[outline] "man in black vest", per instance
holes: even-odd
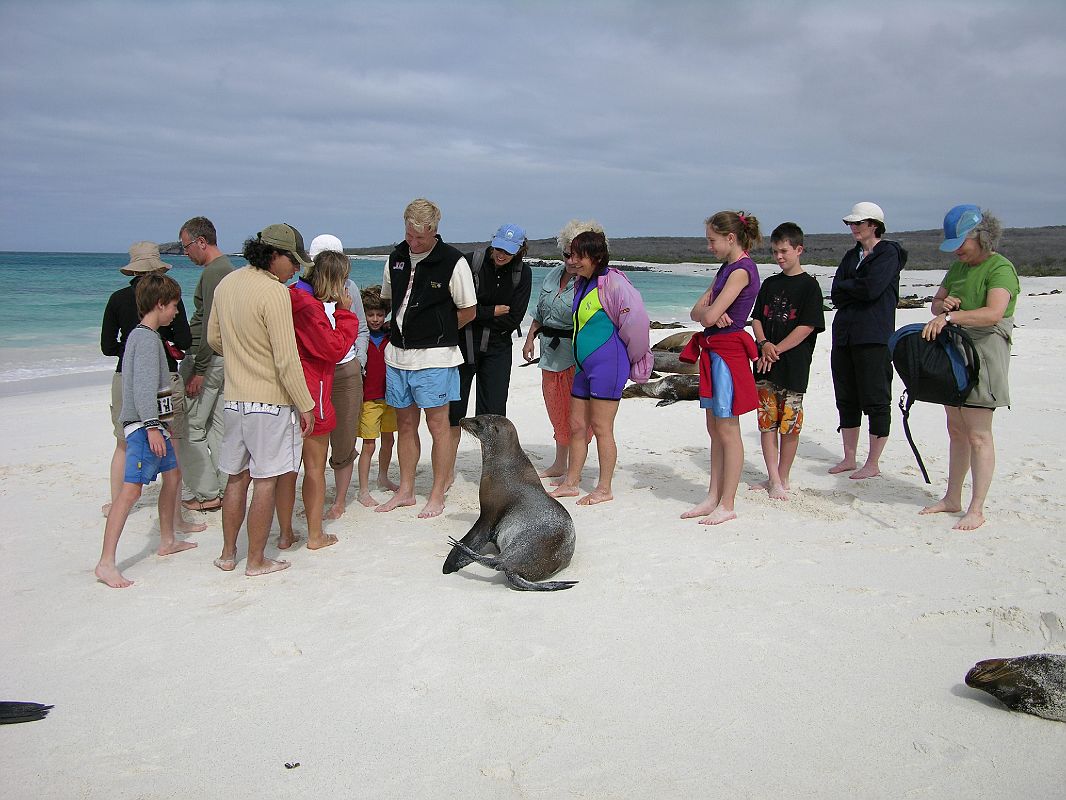
[[[458,365],[464,363],[459,345],[459,330],[473,319],[476,312],[476,294],[469,264],[459,251],[443,242],[437,232],[441,215],[438,206],[422,198],[411,201],[404,213],[405,239],[391,254],[384,270],[381,297],[392,302],[392,327],[384,355],[386,363],[386,402],[396,409],[398,434],[397,450],[400,472],[400,487],[390,500],[374,509],[381,512],[415,504],[414,477],[420,455],[418,428],[422,409],[432,438],[433,487],[419,518],[431,518],[442,513],[455,458],[449,423],[449,403],[460,398]]]

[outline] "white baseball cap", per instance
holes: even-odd
[[[312,241],[308,249],[308,253],[312,260],[320,253],[326,251],[334,251],[343,254],[343,246],[341,240],[336,236],[329,234],[323,234],[315,237]]]
[[[878,221],[884,224],[884,212],[877,204],[863,201],[858,203],[853,206],[851,212],[843,218],[843,222],[848,223],[855,222],[859,222],[870,219]]]

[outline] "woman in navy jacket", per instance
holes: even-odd
[[[884,214],[880,207],[870,202],[859,202],[844,219],[856,243],[840,262],[832,283],[831,298],[836,310],[832,327],[831,366],[844,453],[843,459],[828,470],[831,474],[851,472],[851,480],[879,476],[879,459],[887,442],[891,420],[891,386],[893,370],[887,343],[895,328],[895,311],[899,297],[899,275],[907,260],[907,253],[898,243],[881,239],[885,231]],[[870,446],[866,462],[858,469],[856,456],[862,415],[868,416]]]

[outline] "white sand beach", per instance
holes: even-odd
[[[465,436],[445,514],[429,521],[415,518],[430,482],[426,431],[416,507],[381,515],[356,505],[326,528],[342,540],[324,551],[294,550],[290,570],[257,579],[218,571],[221,515],[206,513],[198,549],[161,559],[152,486],[131,515],[119,546],[120,567],[135,586],[113,591],[92,577],[100,549],[112,440],[106,383],[0,397],[0,492],[3,502],[0,698],[55,704],[45,721],[0,727],[0,773],[6,798],[893,798],[1062,798],[1066,781],[1066,725],[1013,712],[962,682],[977,660],[1039,652],[1066,653],[1066,377],[1066,295],[1032,295],[1066,287],[1066,279],[1023,279],[1011,365],[1013,408],[994,415],[998,462],[983,528],[967,533],[952,531],[952,515],[918,516],[946,482],[947,437],[941,408],[916,405],[911,424],[934,483],[926,487],[905,441],[897,409],[880,477],[860,482],[825,472],[841,454],[829,370],[829,334],[818,341],[790,501],[782,502],[745,486],[765,478],[754,415],[743,418],[746,461],[735,521],[712,528],[678,517],[706,493],[709,454],[703,412],[692,402],[657,408],[652,400],[623,400],[618,419],[619,462],[612,503],[582,508],[567,500],[578,534],[576,556],[559,578],[580,582],[564,593],[521,593],[480,565],[442,576],[448,536],[461,537],[477,518],[481,458],[477,442]],[[541,465],[554,452],[536,367],[514,369],[509,409],[526,449]],[[936,283],[941,273],[905,273],[914,285]],[[927,319],[928,310],[899,311],[897,324]],[[595,474],[594,447],[583,484],[591,489]]]

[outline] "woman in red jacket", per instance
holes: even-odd
[[[349,267],[347,256],[333,251],[324,251],[314,258],[313,266],[290,288],[296,341],[308,388],[315,403],[315,424],[313,434],[304,440],[303,449],[304,480],[302,494],[308,526],[307,549],[318,549],[337,543],[337,536],[324,534],[322,524],[325,496],[325,468],[330,433],[336,425],[336,415],[330,398],[336,363],[349,351],[358,332],[358,318],[350,311],[353,301],[345,285]],[[296,473],[289,473],[278,479],[276,503],[281,532],[278,541],[279,549],[288,549],[296,540],[292,527],[292,514],[295,503]]]

